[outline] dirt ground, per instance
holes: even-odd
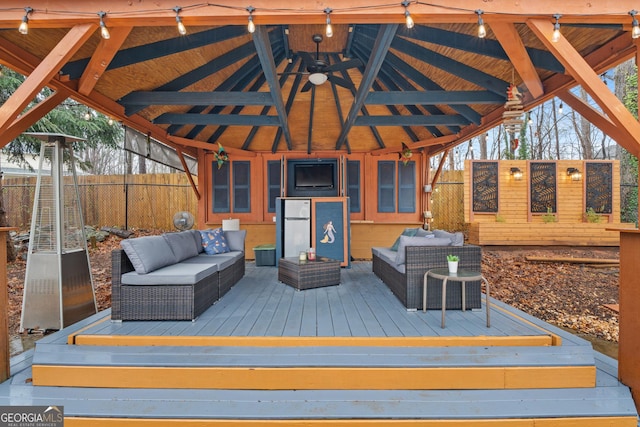
[[[491,284],[491,296],[547,322],[564,328],[591,340],[597,349],[613,357],[617,357],[618,325],[618,315],[603,304],[618,304],[618,267],[599,267],[595,265],[560,262],[534,262],[525,260],[526,256],[619,259],[618,248],[519,247],[484,247],[483,252],[482,271]],[[90,259],[99,311],[111,306],[111,250],[118,247],[121,239],[111,235],[103,242],[98,242],[95,248],[89,247]],[[8,265],[9,323],[11,341],[27,342],[31,340],[18,333],[26,262],[19,260]],[[155,233],[152,231],[136,230],[136,236]],[[17,353],[23,349],[18,346]]]

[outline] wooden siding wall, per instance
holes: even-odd
[[[172,217],[177,211],[187,210],[195,215],[198,211],[198,201],[185,175],[181,173],[165,174],[82,176],[78,177],[82,207],[86,224],[99,227],[106,226],[127,227],[131,229],[173,230]],[[422,212],[426,196],[422,191],[420,159],[417,164],[418,188],[416,196],[418,211],[415,215],[403,215],[404,219],[399,221],[393,216],[376,217],[375,207],[365,201],[376,196],[376,181],[370,170],[364,169],[365,162],[369,162],[371,168],[377,159],[397,159],[397,156],[368,156],[356,154],[352,159],[361,159],[361,180],[364,184],[361,212],[351,214],[352,236],[352,256],[356,259],[371,259],[371,246],[390,246],[405,227],[422,227]],[[432,227],[452,231],[463,231],[465,227],[463,211],[463,171],[443,171],[439,181],[431,195]],[[36,177],[3,178],[3,196],[9,225],[28,230],[30,226],[36,182]],[[272,213],[267,212],[267,199],[261,194],[259,213],[260,220],[241,219],[241,227],[248,230],[246,245],[248,259],[254,259],[253,247],[267,243],[275,243],[275,226]],[[238,216],[226,214],[218,219],[197,227],[201,228],[219,226],[222,219]],[[266,167],[260,166],[258,180],[260,189],[266,181]],[[261,161],[280,160],[280,155],[265,156]],[[252,194],[264,193],[252,190]]]
[[[529,184],[528,161],[515,160],[513,161],[503,160],[498,162],[499,178],[499,217],[507,223],[531,222],[538,223],[543,222],[542,215],[532,215],[529,220]],[[570,223],[582,223],[584,218],[584,191],[585,169],[583,161],[557,160],[557,222]],[[471,212],[471,161],[466,161],[464,175],[464,213],[465,222],[496,222],[496,214],[475,213]],[[612,193],[612,222],[620,222],[620,167],[619,162],[613,160]],[[566,170],[571,167],[579,169],[583,174],[582,180],[574,181],[566,174]],[[514,180],[510,173],[511,167],[518,167],[523,173],[523,180]]]
[[[565,160],[557,161],[556,197],[557,203],[556,222],[545,223],[542,214],[529,214],[529,161],[498,161],[498,172],[499,204],[497,213],[484,213],[472,212],[471,161],[466,162],[464,176],[464,221],[469,223],[469,241],[476,244],[487,245],[541,245],[545,244],[558,245],[597,245],[614,246],[619,244],[618,232],[607,231],[606,228],[632,226],[620,223],[620,167],[617,161],[612,162],[612,212],[610,216],[602,216],[600,223],[588,223],[585,219],[585,162]],[[582,180],[574,181],[567,175],[566,170],[571,167],[579,169],[583,173]],[[510,173],[511,167],[518,167],[523,173],[523,180],[515,180]]]

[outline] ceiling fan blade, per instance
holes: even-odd
[[[306,92],[310,90],[312,88],[313,84],[311,81],[307,81],[303,86],[301,90],[301,92]]]
[[[345,79],[332,75],[328,75],[328,80],[334,84],[341,86],[348,89],[353,89],[356,87],[351,82]]]
[[[362,61],[359,59],[353,59],[349,60],[335,63],[324,68],[324,71],[341,71],[350,68],[358,67],[363,65]]]
[[[302,59],[302,60],[307,67],[314,67],[315,65],[315,60],[311,55],[310,53],[302,51],[298,52],[298,53]]]

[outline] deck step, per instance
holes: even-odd
[[[16,384],[20,379],[14,377],[13,394],[29,396],[29,405],[46,405],[57,402],[61,393],[64,393],[65,426],[148,426],[151,420],[154,426],[185,425],[192,421],[199,426],[226,426],[230,425],[259,426],[268,422],[272,425],[294,426],[323,424],[329,426],[355,425],[380,426],[439,425],[476,426],[481,422],[483,426],[531,426],[535,425],[609,427],[637,427],[636,411],[628,388],[622,386],[598,388],[499,390],[288,390],[122,389],[35,387],[27,382]]]
[[[128,347],[75,346],[69,345],[46,344],[38,345],[33,360],[33,384],[40,386],[205,389],[278,389],[282,390],[335,389],[451,389],[575,388],[595,386],[596,372],[592,349],[588,346],[538,347],[407,347],[245,347],[156,347],[150,346]]]

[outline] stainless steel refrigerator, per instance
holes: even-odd
[[[311,201],[308,199],[286,199],[284,202],[284,257],[297,257],[301,251],[307,252],[311,245]]]

